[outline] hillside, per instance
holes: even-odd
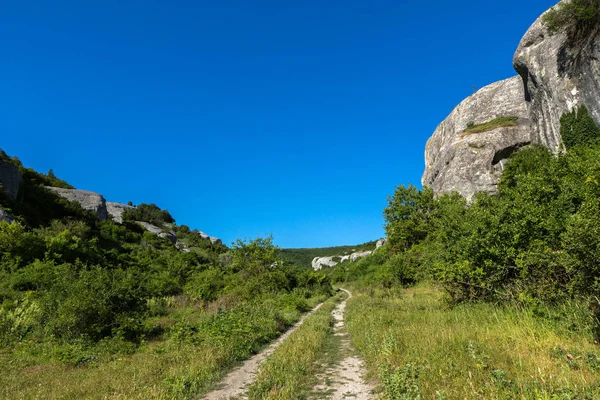
[[[308,269],[283,265],[270,239],[239,240],[229,249],[217,239],[183,225],[177,225],[172,215],[153,204],[123,205],[108,204],[100,194],[76,189],[50,172],[44,174],[25,167],[18,159],[0,152],[0,282],[0,370],[0,398],[63,398],[132,397],[190,398],[206,391],[236,363],[247,358],[290,326],[306,311],[332,294],[329,278]]]
[[[282,259],[292,264],[303,267],[311,267],[311,263],[314,258],[317,257],[340,256],[349,254],[360,251],[375,250],[375,240],[358,245],[335,246],[322,248],[284,248],[280,250],[280,255]]]

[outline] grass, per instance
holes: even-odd
[[[305,321],[262,365],[257,376],[257,380],[249,387],[249,400],[270,399],[290,400],[295,399],[304,399],[311,388],[316,382],[316,373],[323,369],[324,357],[325,352],[331,357],[338,347],[332,334],[333,319],[331,313],[334,308],[344,294],[339,294],[324,303],[322,307]]]
[[[505,127],[509,127],[518,126],[518,121],[519,117],[515,116],[501,116],[487,122],[480,124],[469,126],[464,130],[461,137],[469,136],[467,135],[487,132],[498,128]]]
[[[200,309],[191,305],[180,305],[170,309],[168,314],[157,318],[152,323],[164,333],[153,339],[149,339],[138,347],[116,340],[91,347],[73,345],[67,346],[45,342],[38,343],[28,342],[0,350],[0,398],[13,398],[78,399],[82,398],[139,399],[161,398],[166,399],[191,399],[207,391],[225,375],[231,368],[259,351],[288,327],[298,320],[302,313],[326,298],[322,296],[300,301],[288,294],[267,297],[232,309]]]
[[[585,313],[574,304],[535,312],[515,306],[498,306],[490,304],[469,304],[448,308],[444,301],[442,292],[433,287],[423,286],[407,290],[354,290],[355,296],[349,301],[347,311],[347,326],[354,346],[365,359],[370,373],[382,383],[385,399],[600,399],[600,349],[586,328]]]

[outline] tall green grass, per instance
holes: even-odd
[[[515,305],[469,304],[449,308],[444,301],[442,292],[432,287],[423,286],[413,289],[378,290],[372,289],[354,290],[355,296],[349,300],[347,311],[347,326],[354,346],[365,358],[371,375],[377,376],[382,384],[385,399],[600,399],[600,350],[589,330],[589,312],[575,303],[552,307],[541,307],[536,310],[525,310]]]
[[[340,293],[326,302],[321,308],[308,318],[304,322],[264,363],[260,369],[255,382],[250,386],[248,395],[250,400],[268,399],[279,399],[283,400],[304,399],[314,382],[315,376],[321,367],[319,361],[328,340],[332,335],[333,318],[331,314],[333,309],[345,294]]]
[[[84,345],[59,345],[48,342],[28,342],[0,350],[0,398],[11,399],[31,398],[58,399],[100,398],[121,399],[139,398],[190,399],[207,391],[235,365],[255,353],[299,319],[300,315],[327,297],[321,296],[305,299],[295,294],[280,294],[267,296],[229,308],[223,305],[207,309],[199,308],[191,304],[175,304],[166,315],[157,317],[152,322],[158,332],[163,332],[155,338],[149,339],[136,348],[127,342],[114,339],[92,347]]]

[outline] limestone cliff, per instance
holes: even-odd
[[[0,160],[0,182],[3,190],[10,200],[14,201],[17,197],[20,185],[22,181],[22,176],[18,168],[14,165]]]
[[[426,167],[422,179],[423,185],[431,187],[436,194],[457,191],[469,200],[479,191],[496,193],[505,160],[512,152],[529,143],[540,143],[555,152],[561,151],[560,122],[561,115],[584,103],[596,122],[600,122],[600,34],[596,33],[582,43],[571,43],[565,34],[559,33],[551,35],[539,17],[524,35],[513,58],[513,65],[520,76],[491,84],[461,102],[437,128],[427,143],[425,154]],[[488,122],[500,116],[510,116],[519,117],[517,126],[502,127],[479,133],[468,134],[467,127]]]
[[[93,212],[99,219],[104,220],[108,219],[108,215],[105,198],[99,194],[89,191],[73,189],[67,189],[52,187],[46,187],[65,199],[79,203],[83,209]]]
[[[532,123],[532,140],[543,145],[556,152],[561,147],[560,124],[561,116],[578,105],[585,104],[596,123],[600,123],[600,36],[599,32],[582,43],[572,43],[564,33],[550,34],[540,16],[524,35],[514,55],[513,66],[522,77],[525,91],[524,96]]]
[[[107,212],[111,219],[116,222],[121,224],[123,222],[122,217],[125,210],[129,209],[133,209],[135,207],[124,204],[115,202],[106,202]]]
[[[431,138],[427,142],[425,155],[426,167],[422,180],[423,185],[432,187],[436,194],[457,191],[469,199],[479,191],[496,193],[496,186],[502,170],[503,162],[513,151],[530,142],[530,123],[521,80],[518,76],[503,81],[497,82],[483,88],[459,104],[446,119],[439,125]],[[518,126],[497,128],[482,133],[470,134],[464,133],[469,125],[479,125],[499,117],[518,116]]]

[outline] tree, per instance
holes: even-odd
[[[430,231],[435,202],[432,188],[425,188],[421,191],[411,185],[407,187],[403,186],[398,186],[393,196],[388,198],[388,206],[384,211],[384,216],[386,223],[385,227],[391,248],[397,250],[404,251],[408,250],[414,245],[425,239]]]

